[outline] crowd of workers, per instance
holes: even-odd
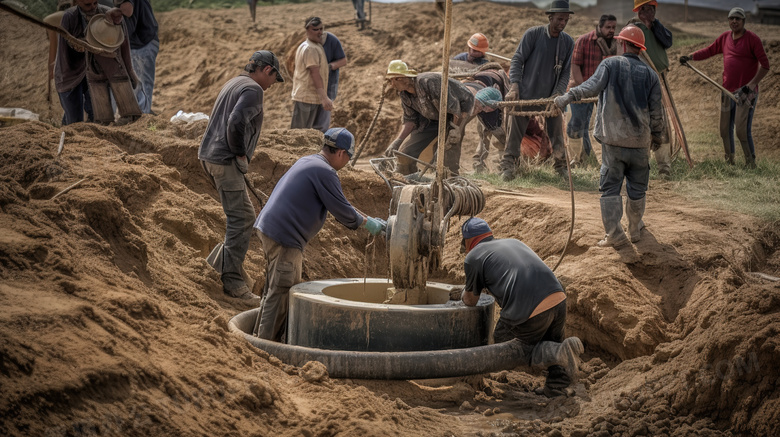
[[[666,52],[672,45],[672,33],[655,18],[656,0],[634,0],[636,16],[616,35],[616,16],[604,14],[594,29],[575,40],[564,31],[572,12],[567,1],[555,0],[546,12],[548,23],[527,29],[513,56],[508,74],[501,68],[481,69],[463,82],[449,78],[446,113],[447,121],[444,162],[449,174],[458,175],[464,127],[476,117],[481,140],[474,158],[474,170],[485,171],[491,135],[502,152],[499,168],[504,181],[517,177],[523,138],[532,119],[526,115],[503,115],[499,102],[553,100],[559,111],[545,115],[545,127],[551,142],[555,172],[566,177],[567,167],[564,135],[569,136],[571,165],[583,165],[595,151],[590,135],[600,143],[600,203],[605,236],[597,245],[617,248],[640,240],[653,150],[661,177],[671,173],[671,149],[663,102],[669,61]],[[222,252],[221,278],[226,295],[258,301],[242,276],[242,266],[253,231],[260,237],[267,265],[257,336],[268,340],[283,341],[290,288],[301,280],[304,248],[323,226],[328,213],[350,230],[364,227],[374,236],[384,231],[384,221],[360,213],[344,196],[337,173],[355,155],[355,137],[344,128],[332,127],[330,114],[337,96],[339,72],[348,59],[337,36],[325,31],[320,17],[305,19],[306,40],[296,49],[292,91],[293,110],[290,128],[312,128],[324,132],[321,152],[300,158],[278,182],[257,218],[247,192],[245,176],[263,125],[263,93],[276,82],[284,82],[276,55],[263,49],[252,54],[241,75],[228,81],[219,93],[198,152],[204,171],[217,191],[226,216],[226,232]],[[113,55],[106,56],[72,45],[61,37],[49,60],[65,115],[63,124],[82,121],[85,111],[90,121],[114,122],[111,94],[121,117],[133,118],[151,110],[155,58],[159,47],[156,22],[147,0],[114,0],[115,10],[98,4],[96,0],[74,0],[74,6],[60,14],[58,26]],[[529,363],[549,369],[543,393],[549,396],[565,394],[584,346],[576,337],[565,338],[566,294],[556,276],[528,246],[515,239],[495,239],[489,226],[483,219],[470,218],[461,226],[466,284],[461,297],[465,305],[475,305],[484,290],[493,295],[502,308],[494,336],[496,342],[520,339]],[[730,28],[710,46],[679,59],[683,63],[724,54],[723,87],[740,97],[736,103],[724,94],[719,124],[727,163],[734,164],[735,146],[733,136],[735,128],[749,167],[755,167],[755,149],[750,130],[758,96],[758,85],[770,67],[759,37],[744,28],[746,13],[738,7],[728,13]],[[401,59],[390,61],[385,77],[399,96],[403,110],[401,130],[384,153],[397,158],[397,170],[405,175],[416,172],[416,159],[438,136],[442,74],[417,72]],[[467,40],[468,51],[453,58],[479,67],[488,64],[489,40],[483,33],[476,33]],[[627,196],[628,237],[620,224],[623,213],[622,185],[625,179]],[[572,115],[564,131],[562,112],[571,107]],[[589,123],[595,107],[597,117],[592,130]],[[577,103],[598,96],[598,103]]]

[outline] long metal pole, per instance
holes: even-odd
[[[436,184],[438,196],[441,204],[443,191],[444,157],[446,140],[447,122],[448,90],[449,68],[450,40],[451,40],[450,34],[452,19],[452,0],[446,0],[445,9],[445,18],[444,37],[442,46],[442,76],[440,100],[439,111],[439,121],[437,155],[437,167]]]

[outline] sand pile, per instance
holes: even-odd
[[[2,130],[0,173],[0,386],[0,433],[7,435],[450,435],[721,435],[735,433],[769,436],[778,425],[780,287],[751,273],[780,275],[779,230],[758,220],[689,203],[674,193],[672,184],[655,184],[648,193],[647,230],[636,248],[618,251],[593,247],[603,232],[596,193],[576,193],[577,220],[568,255],[557,271],[569,294],[568,332],[584,339],[587,357],[574,397],[550,400],[532,394],[543,378],[520,369],[433,383],[331,380],[314,363],[301,369],[286,365],[227,333],[227,319],[249,307],[222,294],[219,278],[203,259],[224,233],[223,212],[197,161],[196,150],[206,124],[174,125],[166,120],[178,110],[207,112],[223,82],[233,76],[259,42],[284,57],[292,48],[311,4],[263,8],[259,27],[250,27],[245,11],[176,11],[159,16],[162,30],[155,107],[161,114],[121,128],[79,124],[62,129],[33,122]],[[374,5],[374,28],[359,33],[349,24],[332,29],[344,42],[351,64],[343,73],[334,121],[361,134],[374,114],[387,61],[402,56],[419,69],[435,69],[440,27],[430,5]],[[569,193],[552,187],[515,193],[484,187],[488,204],[483,214],[499,237],[520,238],[554,266],[568,236]],[[249,174],[254,186],[265,194],[298,157],[316,151],[321,133],[289,130],[289,82],[266,93],[266,124]],[[46,41],[34,28],[3,15],[1,54],[16,68],[1,66],[2,106],[21,106],[46,115],[45,93],[40,92],[37,57],[45,55]],[[377,243],[376,257],[366,255],[367,231],[350,232],[331,220],[305,251],[304,279],[362,276],[366,266],[382,278],[387,270],[383,243]],[[480,18],[466,18],[465,5],[457,5],[455,39],[462,40],[478,29],[491,28],[496,53],[511,54],[524,28],[539,21],[539,12],[488,4]],[[347,198],[369,215],[386,217],[391,193],[375,174],[358,170],[340,172]],[[694,94],[707,96],[713,91],[679,67],[669,74],[685,77],[672,88],[691,95],[677,99],[695,128],[711,131],[711,107],[692,101]],[[433,277],[453,284],[463,281],[457,224],[453,220],[441,268]],[[400,125],[398,99],[389,98],[367,155],[381,151]],[[778,110],[766,104],[756,115],[756,137],[776,149]],[[258,241],[253,239],[245,267],[262,287],[265,263]],[[352,15],[349,3],[335,3],[322,14],[327,24]],[[575,35],[591,27],[589,19],[576,17],[569,27]],[[64,153],[55,155],[62,130],[67,134]],[[778,92],[770,77],[765,88],[767,100]],[[53,195],[86,177],[80,185],[52,200]],[[773,63],[779,50],[768,48]]]

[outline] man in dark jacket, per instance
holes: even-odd
[[[263,121],[263,94],[273,83],[285,81],[279,72],[279,61],[271,51],[261,50],[254,53],[245,67],[245,72],[227,82],[218,95],[208,125],[197,155],[207,175],[217,190],[226,216],[226,233],[223,247],[221,276],[224,292],[230,296],[245,299],[258,298],[249,289],[241,274],[243,262],[249,245],[255,213],[247,193],[244,176],[257,144]]]

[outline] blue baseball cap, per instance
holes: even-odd
[[[463,224],[461,229],[463,238],[464,240],[485,234],[490,233],[492,234],[492,231],[486,221],[482,219],[476,217],[472,217],[467,220]]]
[[[353,157],[355,149],[355,143],[354,136],[345,128],[331,128],[326,131],[324,135],[324,144],[331,147],[345,150],[351,159]]]

